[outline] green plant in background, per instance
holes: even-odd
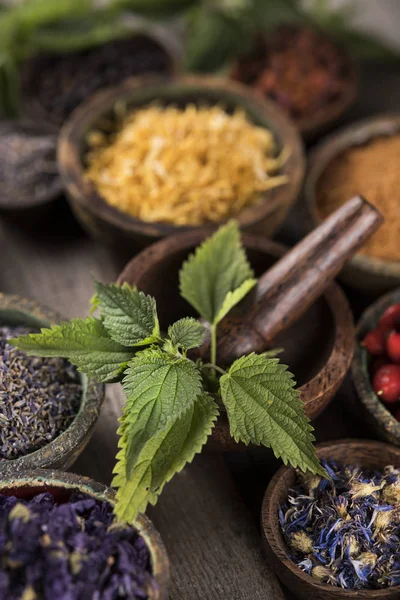
[[[349,52],[360,58],[385,59],[389,60],[399,59],[399,53],[389,48],[371,36],[355,30],[349,24],[353,12],[350,4],[335,10],[330,7],[329,0],[312,0],[306,3],[301,0],[204,0],[195,5],[189,14],[189,29],[186,56],[186,66],[188,70],[207,71],[223,68],[227,61],[236,57],[247,50],[255,33],[268,31],[283,23],[301,23],[321,29],[337,41],[344,44]]]
[[[314,453],[312,429],[296,389],[293,376],[275,355],[275,351],[240,357],[226,371],[218,365],[216,354],[218,323],[257,284],[241,243],[237,223],[230,222],[205,241],[183,265],[180,274],[180,293],[211,326],[211,363],[189,358],[188,352],[203,345],[207,330],[199,320],[188,316],[172,324],[165,333],[160,330],[155,299],[126,284],[122,285],[95,283],[96,293],[92,301],[92,310],[99,310],[100,318],[77,319],[10,341],[30,355],[65,357],[83,372],[101,382],[121,381],[126,398],[119,429],[119,447],[113,485],[118,488],[116,512],[121,520],[130,521],[150,503],[154,504],[166,483],[200,452],[215,424],[221,407],[226,410],[232,437],[237,441],[271,447],[276,457],[304,471],[326,475]]]
[[[209,72],[222,69],[239,54],[247,50],[255,33],[259,31],[267,31],[283,22],[301,22],[323,29],[357,56],[371,58],[398,59],[400,55],[366,34],[353,30],[349,25],[349,8],[334,10],[330,8],[327,0],[313,0],[304,7],[302,0],[27,0],[14,6],[0,8],[0,114],[16,114],[18,108],[19,90],[18,64],[33,54],[43,52],[68,52],[80,50],[133,34],[132,20],[126,21],[127,13],[139,17],[136,22],[138,30],[146,27],[147,19],[163,22],[175,17],[186,23],[184,62],[188,71]]]

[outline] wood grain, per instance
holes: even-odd
[[[282,600],[283,596],[275,578],[260,554],[260,538],[250,516],[233,484],[226,465],[210,456],[201,458],[167,486],[160,502],[150,513],[161,533],[170,556],[173,581],[170,600]],[[105,281],[114,280],[121,267],[120,261],[80,233],[64,213],[60,213],[55,233],[23,232],[14,224],[0,220],[0,254],[2,258],[0,273],[0,291],[30,297],[48,305],[67,317],[83,316],[87,314],[88,303],[92,293],[91,273]],[[106,484],[110,483],[117,446],[116,429],[123,399],[120,385],[108,386],[105,404],[91,441],[72,469]]]
[[[149,511],[149,516],[153,520],[170,552],[170,558],[173,565],[171,594],[173,598],[185,600],[193,599],[212,600],[283,600],[283,595],[277,583],[271,577],[271,573],[261,553],[261,547],[255,525],[242,517],[248,512],[236,490],[221,458],[209,455],[199,457],[167,486],[155,510]],[[183,588],[186,595],[182,595]]]

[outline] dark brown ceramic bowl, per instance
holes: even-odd
[[[82,388],[82,398],[79,412],[69,427],[56,438],[41,449],[16,459],[0,459],[0,475],[4,478],[11,474],[16,477],[20,472],[27,471],[37,468],[52,468],[67,469],[72,465],[88,443],[99,415],[104,398],[104,385],[95,383],[81,374]],[[21,325],[36,328],[45,327],[62,321],[61,317],[49,309],[31,300],[11,295],[0,294],[0,325],[16,326]]]
[[[336,122],[340,120],[355,102],[357,96],[359,85],[359,79],[356,67],[350,56],[344,48],[338,48],[342,57],[343,70],[347,74],[341,95],[331,102],[321,107],[312,114],[304,117],[297,118],[293,118],[293,121],[306,142],[311,142],[334,126]],[[240,61],[238,61],[233,67],[231,75],[235,79],[235,73]],[[263,93],[256,90],[253,91],[258,95]],[[274,35],[273,31],[268,35]]]
[[[95,237],[119,250],[123,248],[134,251],[164,237],[197,228],[163,223],[149,223],[139,220],[121,212],[104,201],[84,175],[85,137],[105,115],[112,116],[116,102],[126,103],[129,110],[145,106],[157,99],[164,104],[173,103],[183,106],[189,103],[220,104],[231,110],[238,107],[244,109],[251,120],[259,125],[270,128],[280,149],[286,148],[290,155],[282,169],[288,179],[287,183],[265,193],[262,202],[243,211],[237,219],[244,230],[261,233],[269,237],[279,228],[299,193],[305,166],[301,142],[294,127],[287,118],[273,103],[255,98],[251,91],[240,85],[220,79],[196,77],[162,79],[158,78],[132,79],[119,87],[99,93],[80,106],[65,125],[60,135],[58,156],[60,171],[75,215],[87,231]]]
[[[16,474],[9,474],[6,478],[2,478],[0,485],[0,494],[13,495],[27,500],[37,494],[51,492],[59,503],[66,502],[73,491],[78,491],[93,497],[99,501],[106,501],[113,506],[115,502],[115,492],[111,489],[86,477],[75,474],[41,469],[35,469],[24,473]],[[153,575],[158,585],[158,590],[149,596],[149,600],[168,600],[169,572],[169,563],[165,548],[160,536],[149,519],[141,513],[133,524],[149,549]]]
[[[331,284],[323,296],[291,327],[276,338],[276,346],[286,349],[280,358],[286,363],[295,374],[307,415],[313,419],[325,409],[339,387],[351,363],[354,347],[354,325],[348,304],[341,290],[335,284]],[[209,235],[210,231],[205,229],[183,234],[163,240],[143,251],[129,262],[119,277],[118,283],[126,281],[156,298],[161,327],[165,330],[170,323],[182,317],[195,314],[187,302],[180,297],[178,275],[182,263],[193,250]],[[242,237],[250,261],[257,275],[264,273],[285,251],[284,247],[262,237],[247,234]],[[227,415],[221,415],[214,430],[209,447],[213,449],[237,449],[241,446],[235,443],[230,436]]]
[[[396,115],[373,117],[348,126],[326,138],[311,154],[304,186],[304,195],[309,221],[308,225],[310,230],[322,221],[318,213],[316,192],[317,184],[330,162],[347,148],[362,145],[377,137],[394,135],[400,133],[400,116]],[[378,295],[390,290],[400,285],[400,262],[392,262],[368,257],[357,253],[347,264],[341,275],[341,279],[350,286]]]
[[[368,353],[359,343],[369,331],[375,328],[378,323],[380,317],[389,306],[396,303],[400,303],[400,287],[382,297],[368,308],[361,317],[357,326],[357,345],[351,371],[354,384],[357,394],[362,406],[366,419],[380,438],[396,445],[400,446],[400,423],[389,411],[374,392],[372,388],[368,367]]]
[[[318,582],[295,565],[288,556],[288,550],[282,534],[278,516],[278,507],[286,501],[289,490],[296,481],[296,471],[292,468],[282,466],[269,483],[263,502],[261,520],[264,544],[267,556],[273,569],[278,577],[294,594],[300,600],[365,600],[398,600],[400,596],[400,587],[395,587],[379,590],[349,590]],[[400,449],[380,442],[359,440],[341,440],[336,442],[329,442],[317,446],[317,454],[320,459],[333,460],[343,463],[360,465],[360,467],[382,469],[389,464],[400,468]]]

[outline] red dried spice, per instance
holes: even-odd
[[[275,101],[296,120],[307,118],[323,107],[338,100],[342,96],[345,86],[351,75],[347,56],[330,39],[312,28],[292,25],[280,26],[268,40],[261,36],[257,37],[253,49],[237,63],[232,74],[232,78],[252,86]]]

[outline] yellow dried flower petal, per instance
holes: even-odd
[[[171,106],[167,107],[151,106],[135,112],[123,120],[121,130],[107,143],[99,132],[91,132],[86,139],[91,149],[87,157],[87,177],[95,186],[106,202],[124,212],[148,222],[168,222],[180,225],[198,225],[208,222],[219,222],[238,215],[242,210],[259,202],[261,193],[287,182],[286,176],[276,174],[287,158],[286,150],[277,157],[275,144],[271,132],[250,123],[242,110],[229,115],[220,107],[197,107],[189,104],[184,110]]]

